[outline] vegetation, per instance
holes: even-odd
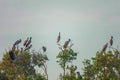
[[[30,51],[30,45],[31,41],[27,47],[25,45],[24,48],[19,49],[18,46],[16,50],[16,47],[21,41],[17,44],[16,45],[17,40],[14,45],[13,43],[12,50],[12,51],[11,50],[4,55],[1,63],[0,64],[0,80],[44,80],[48,79],[47,71],[47,67],[46,62],[48,59],[47,55],[44,55],[46,54],[40,52]],[[37,74],[35,67],[36,66],[43,69],[43,70],[45,74],[41,74],[39,71]],[[10,53],[11,52],[12,52],[15,54],[11,55]]]
[[[59,44],[60,38],[59,39],[60,33],[59,34],[57,44],[58,44],[60,51],[56,58],[59,59],[57,61],[63,70],[63,74],[60,75],[60,79],[63,80],[76,80],[77,78],[76,77],[76,73],[75,72],[77,68],[77,66],[72,65],[72,62],[74,59],[75,61],[78,53],[74,52],[72,48],[71,48],[73,44],[69,38],[67,41],[65,41],[64,45]],[[66,74],[67,69],[68,71]],[[70,64],[71,62],[71,66]]]
[[[58,47],[60,50],[57,56],[56,55],[57,63],[59,64],[63,71],[59,76],[59,80],[120,80],[120,51],[117,49],[112,47],[113,43],[113,37],[111,36],[110,42],[104,45],[102,50],[97,52],[95,57],[93,57],[90,59],[85,59],[83,62],[84,66],[83,68],[83,72],[81,75],[79,71],[77,71],[77,66],[74,64],[73,63],[74,60],[77,60],[77,55],[79,54],[72,49],[73,44],[70,38],[63,44],[64,45],[60,44],[61,37],[60,32],[57,39],[57,43]],[[39,50],[43,50],[41,51],[31,51],[32,44],[31,43],[32,38],[30,37],[25,40],[23,44],[24,47],[18,47],[21,42],[21,39],[16,41],[8,52],[5,53],[3,57],[1,62],[0,63],[0,80],[48,80],[47,66],[46,62],[49,61],[48,57],[45,53],[46,51],[46,47],[44,46]],[[42,72],[38,70],[42,68]],[[35,70],[37,69],[34,67],[38,67],[39,69]]]

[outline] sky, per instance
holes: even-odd
[[[33,47],[31,48],[37,51],[43,46],[43,45],[47,47],[47,51],[46,53],[48,56],[50,61],[47,62],[48,66],[48,70],[49,80],[57,80],[59,75],[62,70],[56,61],[57,61],[56,57],[60,50],[59,49],[56,43],[56,40],[59,32],[61,32],[61,44],[62,44],[67,40],[70,38],[74,44],[73,49],[74,51],[79,52],[78,56],[76,61],[72,63],[78,66],[78,71],[82,72],[83,65],[82,62],[85,59],[90,59],[90,58],[95,56],[97,51],[100,51],[105,43],[109,41],[111,34],[114,38],[114,42],[113,46],[115,47],[120,46],[120,0],[0,0],[0,52],[1,52],[0,56],[0,60],[2,60],[2,57],[4,53],[5,55],[5,50],[9,50],[9,46],[10,48],[14,42],[19,39],[25,40],[26,38],[31,36],[32,37],[32,41]]]

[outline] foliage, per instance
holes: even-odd
[[[34,54],[36,53],[33,53],[32,58],[33,65],[36,66],[36,65],[41,68],[42,68],[42,69],[44,72],[46,76],[46,79],[48,80],[47,65],[46,62],[47,61],[49,60],[46,54],[38,53]]]
[[[110,50],[106,52],[98,52],[96,53],[96,57],[94,57],[89,60],[88,59],[83,61],[84,65],[84,69],[83,69],[84,71],[83,76],[85,80],[119,80],[120,78],[120,52],[116,49],[112,50]]]
[[[60,74],[59,79],[62,80],[120,80],[120,52],[119,50],[112,47],[113,43],[113,36],[111,36],[110,42],[110,46],[107,42],[103,47],[102,51],[97,52],[95,57],[93,57],[90,59],[85,59],[83,62],[84,66],[83,70],[83,74],[81,76],[80,72],[76,72],[77,70],[77,66],[73,65],[73,61],[77,59],[77,55],[79,54],[72,49],[73,44],[70,38],[62,45],[60,43],[60,37],[61,39],[60,31],[58,37],[57,41],[57,45],[58,45],[60,50],[58,55],[56,56],[57,60],[58,65],[59,64],[63,71],[64,72]],[[31,51],[30,48],[32,47],[31,42],[32,37],[28,37],[24,42],[23,46],[20,50],[17,44],[21,43],[21,39],[17,40],[13,45],[11,50],[10,51],[5,53],[2,59],[2,62],[0,62],[0,80],[48,80],[47,65],[47,61],[50,61],[45,53],[46,52],[46,48],[44,45],[42,48],[42,53],[41,51],[39,52]],[[35,67],[39,67],[38,68],[43,70],[43,72],[39,72],[39,70],[36,71]],[[108,47],[109,49],[107,50]],[[109,45],[109,47],[107,46]],[[16,48],[17,46],[17,50]]]
[[[30,47],[28,48],[29,47],[25,47],[25,49],[20,50],[19,48],[15,49],[14,44],[13,48],[14,46],[14,50],[12,50],[16,57],[16,59],[14,60],[11,59],[9,52],[6,52],[3,57],[2,62],[0,64],[0,80],[3,80],[1,79],[5,80],[9,79],[10,80],[16,80],[14,79],[19,80],[46,80],[48,79],[48,75],[46,75],[39,73],[41,72],[37,73],[35,67],[35,66],[39,66],[37,67],[42,68],[42,66],[45,66],[45,70],[46,68],[45,73],[47,74],[47,67],[46,62],[48,59],[47,55],[46,55],[42,53],[34,52],[35,53],[31,52],[30,51]]]
[[[60,75],[60,79],[63,80],[75,80],[76,76],[76,74],[74,74],[76,69],[77,69],[76,67],[74,71],[74,65],[70,65],[72,66],[68,68],[70,62],[71,64],[74,59],[75,61],[78,53],[74,52],[73,48],[72,50],[71,48],[73,44],[71,40],[72,39],[69,39],[66,41],[65,42],[63,45],[59,44],[60,38],[60,32],[59,34],[57,44],[58,44],[60,51],[58,55],[56,57],[58,60],[57,61],[63,70],[63,74]],[[66,70],[70,71],[66,73]]]

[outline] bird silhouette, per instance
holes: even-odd
[[[58,44],[61,38],[61,35],[59,31],[59,34],[57,38],[57,42]]]
[[[103,47],[102,52],[105,52],[107,48],[108,44],[107,42]]]
[[[43,52],[46,52],[46,47],[44,45],[42,48]]]
[[[31,42],[32,36],[31,38],[30,36],[30,38],[26,44],[26,48]]]
[[[24,41],[23,46],[26,46],[27,42],[28,44],[29,37],[26,37],[28,38]]]
[[[22,54],[23,52],[23,48],[21,46],[21,48],[18,52],[18,56]]]
[[[11,59],[14,60],[16,59],[15,53],[11,50],[10,49],[9,54]]]
[[[70,38],[67,42],[66,40],[63,46],[65,48],[67,48],[68,45],[71,40]]]
[[[22,40],[20,39],[18,40],[14,43],[14,46],[19,44],[19,42],[20,44]]]
[[[23,53],[23,49],[22,46],[20,52]]]
[[[29,50],[32,46],[32,44],[28,46],[24,49],[24,51]]]
[[[110,42],[110,46],[114,45],[113,44],[113,36],[111,36]]]

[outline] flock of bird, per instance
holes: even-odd
[[[106,43],[103,47],[102,52],[105,52],[108,46],[108,43]],[[113,36],[111,36],[109,43],[110,43],[110,48],[113,44]]]
[[[63,46],[63,48],[67,48],[68,45],[71,40],[70,38],[67,42],[66,40]],[[102,51],[103,52],[105,52],[108,46],[108,43],[107,43],[103,46]],[[61,37],[60,31],[57,38],[57,43],[59,44]],[[109,43],[110,43],[110,48],[113,44],[113,36],[111,36]]]
[[[9,54],[12,61],[16,61],[17,59],[17,57],[14,52],[16,50],[16,46],[18,46],[18,44],[19,44],[23,41],[20,39],[18,40],[13,44],[12,49],[13,50],[9,50]],[[23,44],[24,48],[25,49],[21,48],[20,53],[21,55],[23,51],[25,51],[29,50],[32,46],[31,42],[32,38],[33,37],[28,37],[24,42]],[[71,40],[72,39],[68,39],[67,42],[66,40],[63,46],[63,48],[65,48],[66,49]],[[103,52],[105,52],[108,46],[108,43],[107,43],[103,46],[102,51]],[[60,31],[57,38],[57,43],[59,44],[61,37]],[[110,48],[113,44],[113,36],[111,36],[109,43],[110,43]],[[46,52],[46,48],[44,45],[42,48],[43,52]],[[79,72],[77,72],[79,78],[81,79],[82,78]]]
[[[16,61],[17,59],[17,57],[15,53],[13,52],[17,49],[15,48],[23,41],[20,39],[18,40],[13,44],[12,49],[13,50],[9,50],[9,54],[12,61]],[[29,37],[24,41],[23,46],[25,47],[24,50],[25,51],[29,50],[32,46],[31,41],[32,37],[29,38]],[[20,53],[24,52],[23,51],[23,48],[21,48]]]
[[[9,50],[9,53],[10,59],[14,62],[18,59],[15,53],[13,52],[17,49],[15,48],[19,46],[18,45],[23,41],[21,39],[17,40],[14,44],[13,43],[12,50]],[[23,44],[24,48],[21,47],[21,51],[20,49],[18,55],[19,55],[26,51],[29,51],[30,48],[31,50],[32,44],[31,45],[32,37],[28,37],[24,42]],[[46,52],[46,47],[44,45],[42,48],[43,52]]]
[[[63,46],[63,47],[65,50],[68,46],[71,40],[72,39],[68,39],[67,42],[66,40]],[[60,31],[57,38],[57,42],[59,46],[61,44],[59,44],[61,37]]]
[[[18,44],[19,44],[23,41],[20,39],[18,40],[13,44],[12,49],[13,50],[9,50],[9,54],[12,61],[13,59],[13,61],[17,59],[17,57],[14,52],[16,50],[16,46],[18,46]],[[24,51],[25,51],[29,50],[32,46],[31,42],[32,38],[33,37],[28,37],[24,42],[23,44],[24,48],[25,49],[21,48],[20,54],[21,53]],[[66,49],[71,40],[72,39],[68,39],[67,42],[66,40],[63,46],[64,49]],[[108,43],[107,43],[103,46],[102,51],[103,52],[105,52],[108,46]],[[60,31],[57,38],[57,43],[59,44],[61,37]],[[110,48],[113,44],[113,36],[111,36],[109,43],[110,43]],[[44,45],[42,48],[43,52],[46,52],[46,48]]]
[[[71,40],[72,39],[68,39],[67,42],[66,40],[63,46],[63,47],[65,50],[68,46]],[[60,45],[59,43],[61,38],[61,36],[60,31],[57,38],[57,44]],[[81,77],[80,72],[77,72],[77,77],[78,79],[76,80],[82,80],[82,75]],[[71,46],[73,45],[72,43]]]

